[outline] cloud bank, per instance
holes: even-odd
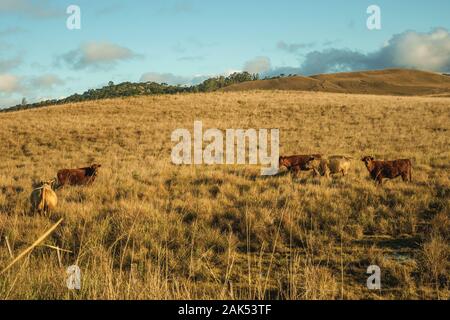
[[[263,77],[269,77],[284,74],[312,75],[317,74],[364,70],[371,70],[391,68],[408,68],[439,72],[450,73],[450,32],[443,28],[438,28],[426,33],[421,33],[413,31],[408,31],[395,35],[381,48],[373,52],[365,53],[356,50],[332,48],[328,48],[321,51],[315,50],[306,54],[302,64],[297,67],[273,67],[269,57],[260,56],[245,62],[242,70],[254,74],[259,74]],[[160,83],[177,84],[183,85],[188,84],[196,84],[203,81],[208,77],[183,77],[168,73],[146,73],[141,77],[141,81],[151,81]],[[314,45],[312,44],[288,44],[284,42],[279,42],[277,48],[292,53]]]
[[[408,68],[439,72],[450,72],[450,33],[447,29],[441,28],[437,28],[427,33],[423,33],[412,31],[408,31],[395,35],[381,48],[373,52],[365,53],[355,50],[331,48],[320,51],[316,50],[308,53],[300,67],[294,68],[278,68],[272,69],[264,73],[267,75],[274,75],[282,73],[288,74],[292,73],[308,75],[324,73],[329,73],[347,71],[366,70],[392,68]],[[298,47],[286,47],[286,50],[292,51]]]
[[[78,70],[89,68],[108,68],[114,66],[117,62],[142,57],[129,49],[113,43],[107,42],[88,42],[90,43],[85,43],[76,49],[68,52],[58,57],[58,62],[62,61],[64,62],[73,69]]]

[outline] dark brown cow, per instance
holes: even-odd
[[[316,169],[311,166],[310,162],[316,160],[321,159],[321,155],[296,155],[294,156],[280,156],[279,159],[279,166],[280,168],[284,166],[285,167],[291,172],[297,175],[299,171],[305,171],[314,170],[317,175]]]
[[[65,169],[58,171],[57,175],[58,181],[58,188],[67,185],[75,186],[79,186],[88,185],[94,182],[98,172],[98,169],[102,166],[98,164],[93,164],[92,166],[84,168],[74,169]]]
[[[389,161],[378,161],[373,159],[375,158],[368,156],[361,159],[365,164],[369,172],[371,177],[380,185],[382,185],[383,178],[392,179],[402,176],[403,181],[412,181],[412,164],[410,159],[405,159]]]

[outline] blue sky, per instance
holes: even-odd
[[[153,0],[105,1],[0,0],[0,107],[16,104],[25,96],[30,101],[62,97],[91,88],[101,87],[111,80],[117,83],[125,81],[157,81],[178,84],[196,83],[210,76],[245,70],[263,74],[292,73],[306,74],[391,67],[407,67],[440,72],[450,72],[450,0],[415,1],[397,0],[348,0],[344,1],[318,0],[314,1],[292,0],[267,1],[263,0],[228,1],[208,0]],[[66,8],[72,4],[81,8],[81,30],[66,29]],[[369,30],[366,25],[368,5],[378,5],[381,10],[381,30]]]

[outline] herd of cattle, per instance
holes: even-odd
[[[33,190],[30,200],[33,212],[46,213],[56,208],[58,200],[55,191],[65,186],[81,186],[88,185],[94,182],[101,165],[95,164],[89,167],[74,169],[64,169],[57,172],[57,178],[52,180],[40,183],[39,187]],[[342,174],[344,177],[350,170],[353,158],[346,156],[335,156],[325,157],[316,153],[315,155],[301,155],[284,157],[283,155],[279,159],[279,167],[285,167],[296,176],[299,171],[313,171],[315,176],[319,175],[328,177],[333,174]],[[412,167],[411,160],[407,159],[388,161],[375,160],[373,157],[367,156],[361,159],[364,163],[372,179],[382,186],[383,179],[393,179],[401,176],[404,181],[411,181],[411,177]]]
[[[281,156],[279,159],[279,167],[286,167],[288,170],[296,175],[300,171],[313,171],[314,175],[319,175],[328,177],[332,174],[342,174],[344,177],[348,172],[351,166],[353,158],[346,156],[335,156],[325,157],[316,153],[315,155],[301,155],[285,157]],[[373,179],[380,185],[382,185],[383,179],[393,179],[401,176],[404,181],[411,181],[412,177],[412,164],[410,159],[406,159],[387,161],[376,160],[370,156],[366,156],[361,159],[364,163],[372,179]]]

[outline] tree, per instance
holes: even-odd
[[[28,103],[26,98],[24,96],[22,99],[21,105],[27,105]]]

